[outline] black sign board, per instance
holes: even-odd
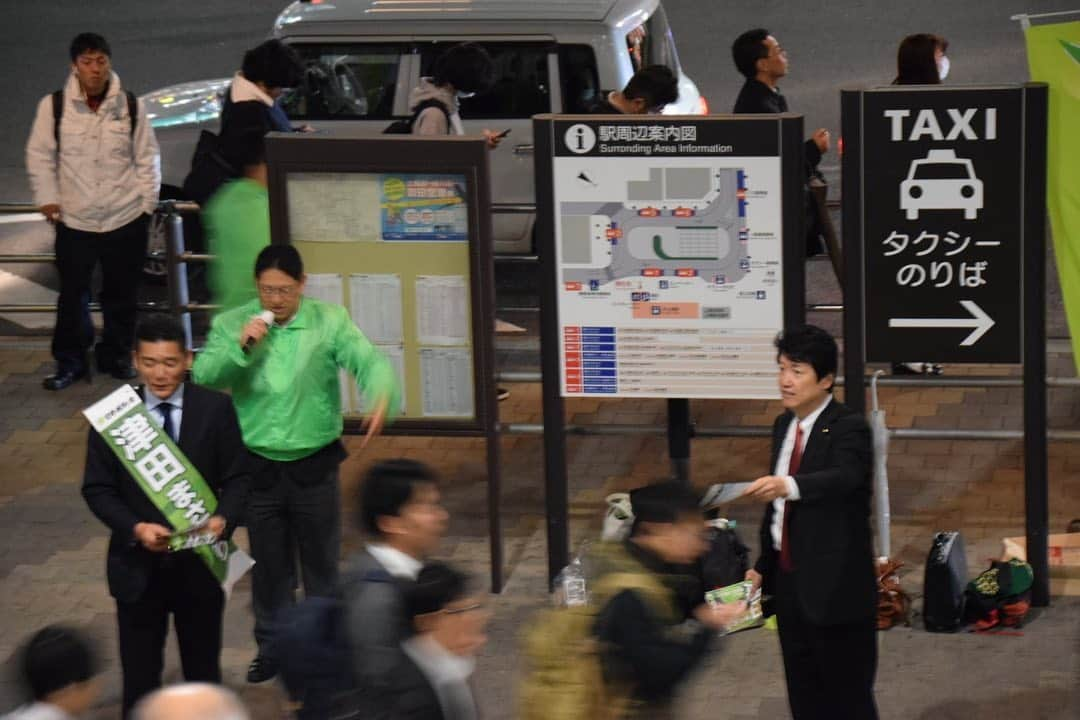
[[[1023,340],[1023,286],[1025,150],[1023,88],[890,88],[862,92],[858,118],[844,117],[844,138],[857,141],[858,167],[861,183],[859,214],[864,266],[861,297],[865,310],[867,362],[914,361],[977,363],[1020,363]],[[848,134],[853,122],[859,126],[856,133]]]

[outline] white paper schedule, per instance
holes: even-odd
[[[385,355],[394,369],[400,391],[400,406],[394,410],[400,416],[406,416],[406,386],[404,374],[404,351],[402,346],[379,346],[378,350]],[[357,385],[357,394],[360,399],[356,411],[361,414],[367,414],[371,409],[370,404]]]
[[[352,274],[349,279],[350,299],[350,312],[355,323],[372,343],[400,345],[403,337],[402,324],[402,285],[400,276],[396,274]]]
[[[307,275],[304,293],[307,297],[311,297],[327,303],[341,305],[343,304],[343,284],[341,275],[326,273],[312,273]]]
[[[420,356],[421,386],[423,415],[427,417],[471,417],[475,414],[474,405],[473,376],[471,352],[466,348],[423,348],[419,352]]]
[[[417,275],[415,291],[418,335],[418,341],[422,345],[460,346],[469,344],[469,323],[468,284],[465,277],[457,275],[438,276]]]
[[[290,173],[287,180],[287,194],[290,236],[293,242],[307,241],[316,242],[375,242],[379,239],[381,214],[380,205],[380,184],[378,175],[353,173]]]

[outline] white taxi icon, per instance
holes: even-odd
[[[974,220],[979,210],[983,208],[983,182],[975,176],[972,160],[957,157],[953,149],[930,150],[925,158],[912,161],[906,179],[900,183],[900,208],[905,211],[907,220],[917,220],[921,210],[963,210],[965,219]]]

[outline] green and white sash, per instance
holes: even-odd
[[[215,540],[212,534],[200,531],[217,509],[217,499],[197,469],[154,420],[140,397],[131,386],[124,385],[82,412],[154,505],[164,516],[173,530],[169,543],[170,551],[192,550],[201,558],[227,594],[231,592],[232,587],[255,562],[229,540]]]

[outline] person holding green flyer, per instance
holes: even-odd
[[[173,551],[191,525],[216,538],[228,537],[239,519],[246,489],[245,451],[236,414],[228,396],[184,381],[193,354],[185,347],[183,329],[172,316],[154,315],[142,319],[136,330],[134,363],[143,384],[133,392],[125,385],[118,392],[130,396],[126,415],[114,412],[117,422],[90,430],[82,493],[91,511],[112,530],[107,559],[109,593],[116,599],[123,687],[124,718],[139,699],[161,685],[164,647],[170,612],[176,629],[184,677],[187,681],[219,683],[224,595],[222,584],[207,562],[208,548]],[[185,472],[184,459],[198,472]]]
[[[254,566],[253,577],[254,633],[259,649],[247,672],[248,682],[264,682],[278,674],[272,646],[276,614],[294,602],[294,558],[298,557],[305,596],[330,596],[336,591],[341,530],[338,466],[346,454],[340,439],[343,427],[340,400],[340,369],[344,369],[356,380],[371,411],[365,423],[364,445],[380,431],[391,409],[399,406],[399,385],[392,365],[360,331],[343,307],[303,296],[305,279],[301,256],[292,245],[269,245],[257,256],[254,275],[258,299],[217,315],[207,341],[194,366],[194,378],[199,383],[231,391],[247,448],[251,451],[252,483],[245,514]]]

